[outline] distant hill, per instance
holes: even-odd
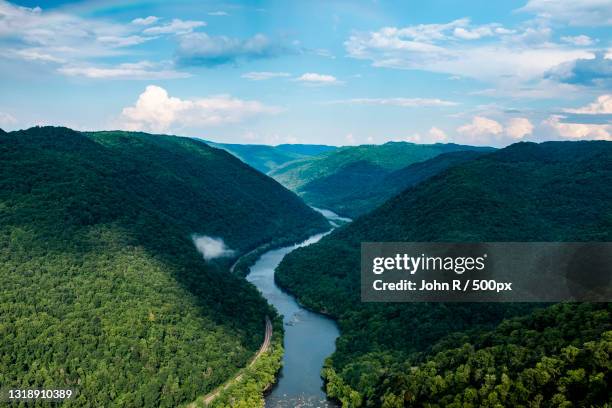
[[[263,243],[280,239],[298,239],[328,226],[324,219],[284,187],[226,152],[192,139],[124,132],[81,133],[66,128],[38,127],[0,135],[0,311],[0,383],[16,388],[73,388],[79,392],[72,404],[76,406],[148,406],[175,407],[215,388],[247,363],[263,340],[265,314],[274,314],[253,286],[227,272],[231,258],[204,260],[192,241],[192,233],[222,239],[227,248],[209,248],[234,257]]]
[[[395,171],[390,171],[366,161],[359,161],[348,164],[329,176],[313,180],[302,188],[302,197],[306,202],[313,203],[349,217],[355,218],[377,207],[396,194],[427,179],[452,166],[467,161],[472,160],[488,152],[480,150],[466,150],[447,153],[443,153],[425,161],[414,163]]]
[[[329,394],[352,406],[419,406],[430,404],[484,406],[486,399],[507,406],[527,406],[530,401],[566,401],[573,406],[600,406],[609,401],[605,385],[610,378],[610,366],[598,357],[594,347],[610,350],[611,312],[607,304],[583,306],[570,304],[544,311],[545,319],[539,314],[494,328],[504,318],[529,312],[533,304],[453,304],[435,303],[374,304],[360,302],[360,242],[370,241],[611,241],[612,230],[612,142],[597,142],[574,142],[520,143],[453,166],[397,195],[378,208],[330,234],[315,245],[299,249],[286,256],[277,270],[276,279],[279,284],[296,295],[302,304],[338,318],[341,331],[336,350],[325,371]],[[578,357],[562,360],[567,353]],[[599,378],[593,384],[585,378]],[[534,377],[548,379],[537,382]]]
[[[478,151],[490,151],[490,148],[477,147],[448,144],[419,145],[405,142],[390,142],[383,145],[366,145],[341,148],[306,159],[290,162],[270,172],[271,176],[300,195],[310,204],[316,207],[327,208],[341,215],[356,216],[372,208],[397,192],[397,182],[390,181],[388,185],[382,180],[388,175],[412,164],[430,159],[444,153],[469,150]],[[376,195],[369,196],[369,190],[382,183],[386,186],[377,190],[377,194],[383,192],[382,201],[376,199]],[[354,196],[357,194],[366,194],[367,197]],[[353,204],[352,199],[358,200]]]
[[[293,144],[282,144],[275,146],[266,145],[230,144],[211,142],[206,142],[211,146],[220,148],[226,150],[253,167],[266,174],[288,162],[313,156],[326,152],[332,151],[338,148],[333,146],[321,145]]]

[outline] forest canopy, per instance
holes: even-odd
[[[365,241],[448,242],[559,241],[610,241],[612,228],[612,142],[573,142],[519,143],[454,166],[404,191],[375,210],[338,229],[314,245],[296,250],[285,257],[277,271],[276,280],[307,306],[338,318],[342,334],[324,371],[328,393],[350,407],[457,406],[600,406],[610,401],[610,310],[607,304],[582,305],[574,303],[554,306],[526,304],[413,303],[395,304],[361,303],[359,295],[360,243]]]
[[[263,341],[265,315],[275,314],[252,286],[228,272],[229,260],[205,262],[190,239],[193,232],[222,238],[238,254],[277,239],[295,240],[328,227],[324,219],[285,188],[227,153],[192,139],[124,132],[81,133],[66,128],[38,127],[0,135],[0,298],[0,384],[17,388],[74,388],[77,394],[65,406],[153,406],[172,407],[188,402],[218,386],[246,364]]]

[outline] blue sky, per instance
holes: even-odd
[[[202,137],[210,140],[238,143],[322,143],[340,145],[375,143],[400,140],[422,143],[449,142],[501,146],[523,140],[549,140],[612,139],[612,0],[449,1],[172,1],[36,1],[0,2],[0,127],[9,130],[44,124],[61,125],[83,130],[124,129]]]

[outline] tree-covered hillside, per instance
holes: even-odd
[[[610,337],[605,332],[610,329],[610,312],[606,305],[593,305],[583,309],[577,304],[558,306],[514,323],[505,323],[489,333],[503,318],[528,312],[532,304],[378,304],[360,303],[360,241],[610,241],[612,230],[612,142],[550,142],[540,144],[520,143],[452,167],[396,196],[377,209],[329,235],[317,244],[294,251],[283,260],[276,273],[278,283],[294,293],[305,305],[338,318],[342,334],[325,373],[329,394],[343,400],[347,406],[397,407],[406,406],[529,406],[525,401],[538,401],[539,406],[588,406],[595,401],[601,406],[605,401],[600,382],[610,383]],[[434,346],[439,340],[462,332],[474,335],[455,344],[449,340]],[[502,336],[512,324],[525,335]],[[545,405],[553,399],[566,405]],[[567,326],[556,327],[564,320]]]
[[[409,165],[430,159],[443,153],[468,150],[481,151],[491,151],[487,148],[447,144],[420,145],[404,142],[390,142],[383,145],[366,145],[341,148],[306,159],[290,162],[270,172],[271,176],[303,197],[308,203],[320,208],[328,208],[342,215],[353,216],[372,209],[381,202],[369,203],[373,198],[364,199],[352,196],[357,192],[366,193],[381,183],[384,177]],[[387,188],[383,188],[384,194],[383,201],[395,193],[395,183],[391,182]],[[380,192],[373,193],[372,197],[378,197]],[[360,200],[353,205],[351,200]]]
[[[274,146],[266,145],[233,144],[210,142],[206,141],[209,145],[226,150],[242,160],[248,164],[264,173],[268,173],[273,170],[291,161],[306,158],[337,149],[333,146],[321,145],[291,144],[282,144]]]
[[[429,178],[451,166],[474,159],[488,152],[480,150],[466,150],[441,154],[425,161],[414,163],[395,171],[390,171],[366,161],[360,161],[348,164],[329,176],[313,180],[302,188],[302,198],[307,202],[316,203],[321,207],[349,217],[355,218],[372,210],[400,192]]]
[[[240,253],[279,238],[296,239],[327,227],[324,220],[285,188],[225,152],[191,139],[120,132],[79,133],[65,128],[39,127],[0,135],[0,339],[0,384],[8,388],[74,388],[78,395],[65,406],[154,406],[175,407],[215,388],[247,363],[264,339],[264,315],[272,313],[257,291],[246,282],[228,273],[227,266],[230,260],[205,262],[195,248],[190,235],[196,233],[222,238],[228,247]]]

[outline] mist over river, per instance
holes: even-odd
[[[320,375],[324,360],[335,351],[335,340],[339,335],[339,331],[334,321],[320,314],[309,311],[298,305],[294,298],[280,289],[274,282],[274,271],[285,255],[298,248],[312,244],[321,239],[326,234],[316,234],[300,244],[266,252],[258,260],[251,268],[247,280],[255,285],[266,299],[282,314],[285,329],[283,365],[277,383],[266,397],[266,407],[273,408],[318,407],[338,407],[335,403],[327,400],[323,388],[323,381]]]

